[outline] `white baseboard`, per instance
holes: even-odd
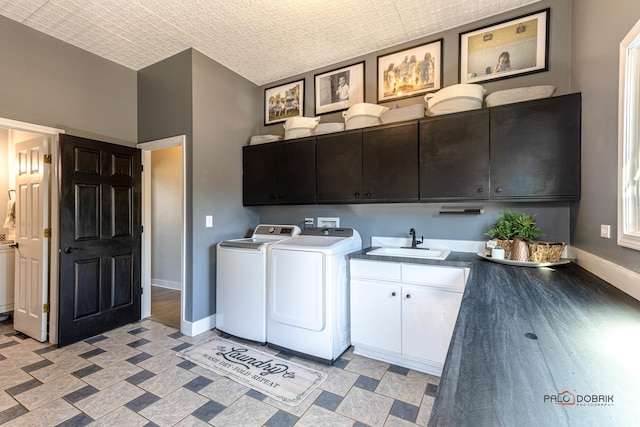
[[[177,282],[170,281],[152,278],[151,281],[151,285],[170,289],[179,290],[183,289],[181,283]]]
[[[572,246],[569,250],[569,258],[588,271],[594,274],[637,300],[640,300],[640,273],[635,272],[612,262],[580,249]]]
[[[193,337],[216,327],[216,316],[215,314],[195,322],[191,322],[182,320],[181,325],[181,333],[188,336]]]

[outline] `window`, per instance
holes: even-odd
[[[620,44],[619,118],[619,128],[618,132],[619,146],[619,170],[618,211],[618,245],[640,250],[640,20],[633,28]]]

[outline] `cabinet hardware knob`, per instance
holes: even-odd
[[[361,196],[360,195],[360,194],[357,190],[354,194],[354,195],[356,198]]]
[[[479,193],[483,193],[484,191],[484,189],[482,188],[478,188],[477,191]]]
[[[409,295],[408,293],[406,296],[407,299],[410,299],[411,297],[410,293]]]
[[[392,294],[392,297],[394,297],[396,296],[396,292],[392,292],[391,296]]]
[[[370,191],[366,191],[365,195],[367,196],[365,197],[370,197],[371,196],[371,192]]]
[[[501,187],[497,187],[499,188],[496,188],[496,193],[500,193],[502,192],[502,188]]]

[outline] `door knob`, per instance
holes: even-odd
[[[65,253],[68,254],[78,250],[82,250],[82,248],[72,247],[68,246],[63,249],[64,254]]]

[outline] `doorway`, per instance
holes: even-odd
[[[176,328],[185,333],[184,310],[185,260],[185,177],[184,135],[138,144],[138,148],[142,149],[143,167],[143,266],[142,279],[143,283],[142,316]]]

